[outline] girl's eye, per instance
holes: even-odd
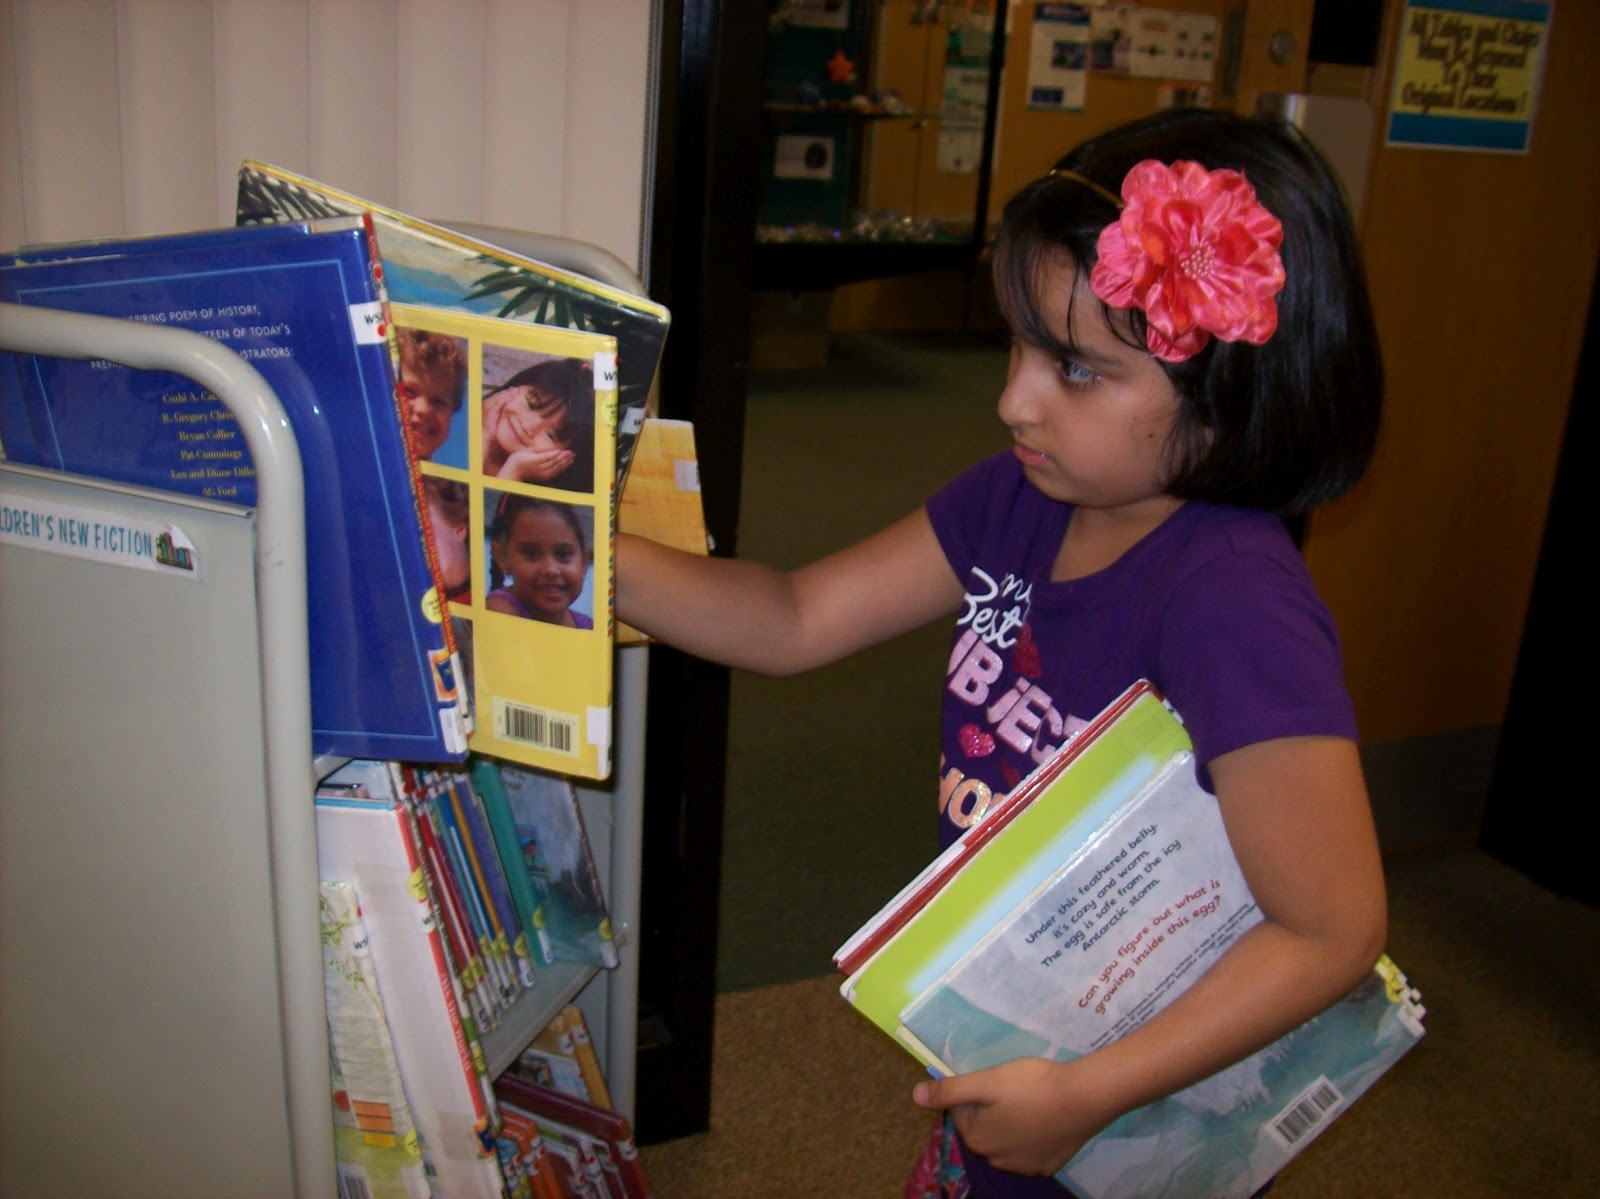
[[[1081,364],[1068,358],[1058,359],[1057,368],[1066,384],[1073,387],[1087,387],[1098,381],[1100,376]]]

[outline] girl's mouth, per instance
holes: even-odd
[[[1024,467],[1043,467],[1049,463],[1049,457],[1043,453],[1019,444],[1013,445],[1013,454]]]

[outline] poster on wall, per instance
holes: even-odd
[[[1127,76],[1131,73],[1130,52],[1135,5],[1108,5],[1099,6],[1091,10],[1090,33],[1090,68],[1093,72]]]
[[[1089,54],[1090,11],[1085,5],[1040,3],[1035,5],[1029,57],[1027,108],[1044,110],[1079,110],[1083,109]]]
[[[1387,132],[1387,144],[1397,146],[1525,154],[1529,146],[1549,30],[1551,3],[1534,0],[1449,0],[1448,4],[1407,2],[1400,27]]]
[[[960,174],[976,174],[981,156],[983,129],[988,100],[993,18],[986,14],[970,12],[952,19],[946,45],[936,162],[938,171]]]
[[[1216,63],[1220,25],[1215,16],[1159,10],[1137,10],[1130,15],[1129,73],[1137,77],[1167,79],[1204,83],[1211,81]]]

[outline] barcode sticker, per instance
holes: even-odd
[[[1344,1103],[1344,1097],[1325,1076],[1320,1076],[1272,1121],[1269,1127],[1286,1148],[1293,1148],[1315,1131]]]
[[[340,1162],[336,1163],[337,1181],[337,1190],[339,1199],[372,1199],[372,1192],[365,1169],[358,1165]]]
[[[579,719],[575,714],[557,712],[508,701],[495,696],[492,707],[494,734],[501,739],[535,747],[574,757],[578,757]]]

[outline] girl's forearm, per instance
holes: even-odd
[[[619,618],[667,644],[708,660],[765,674],[789,674],[816,663],[802,661],[796,651],[798,616],[791,579],[785,573],[750,562],[689,554],[634,536],[618,534],[615,544],[616,613]]]
[[[619,535],[616,542],[616,608],[618,617],[667,643],[712,661],[765,674],[789,675],[828,663],[957,611],[963,592],[938,543],[925,512],[919,509],[868,538],[789,572],[747,562],[682,553],[636,537]]]
[[[1140,1027],[1076,1063],[1093,1075],[1094,1088],[1118,1115],[1159,1099],[1208,1077],[1272,1043],[1346,995],[1367,975],[1382,949],[1383,921],[1379,918],[1330,942],[1301,937],[1269,922],[1252,929],[1182,995]]]

